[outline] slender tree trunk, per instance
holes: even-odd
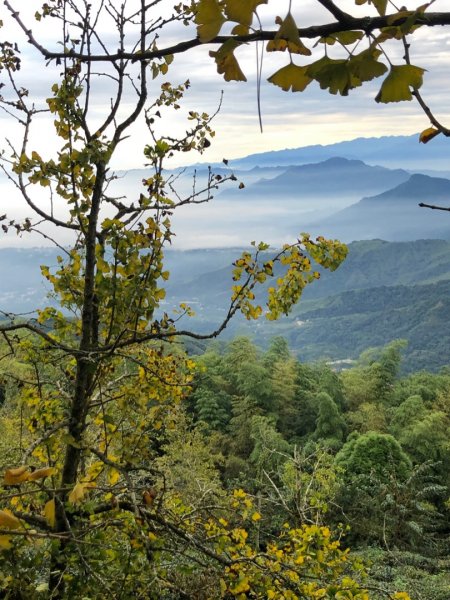
[[[83,299],[81,333],[74,392],[70,409],[70,416],[68,428],[68,437],[61,480],[61,492],[56,496],[55,517],[55,532],[62,534],[70,534],[70,520],[65,511],[65,505],[69,491],[77,482],[82,454],[82,444],[88,410],[89,400],[98,363],[96,356],[93,352],[97,344],[98,320],[98,313],[96,305],[95,284],[96,258],[95,250],[98,221],[106,170],[105,165],[101,162],[97,167],[96,183],[93,192],[91,209],[89,215],[88,227],[85,238],[86,251],[84,279],[84,295]],[[62,540],[53,547],[51,563],[49,586],[51,598],[56,600],[64,598],[64,575],[67,565],[69,540]]]

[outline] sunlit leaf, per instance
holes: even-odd
[[[285,91],[303,91],[313,79],[306,74],[306,67],[300,66],[291,63],[284,67],[283,67],[267,79],[269,82],[280,87]]]
[[[375,98],[376,102],[387,103],[391,102],[410,101],[412,98],[411,88],[415,90],[420,88],[423,82],[423,75],[425,70],[419,67],[412,65],[393,65],[388,75],[384,81],[379,92]]]
[[[34,471],[29,475],[28,479],[29,481],[33,481],[45,478],[52,475],[56,473],[56,469],[53,467],[48,467],[40,469]]]
[[[0,535],[0,549],[3,550],[10,549],[12,546],[11,536],[5,535]]]

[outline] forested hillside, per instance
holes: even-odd
[[[353,360],[368,347],[379,347],[399,338],[407,340],[402,367],[406,372],[424,368],[434,371],[449,363],[446,350],[450,342],[450,332],[446,326],[450,309],[450,242],[442,240],[421,240],[399,243],[372,240],[351,243],[346,261],[333,274],[319,268],[321,279],[305,290],[302,301],[290,316],[275,322],[259,321],[256,325],[237,317],[222,334],[227,340],[238,332],[252,336],[259,345],[266,346],[275,334],[286,337],[293,352],[303,360]],[[197,332],[206,331],[222,318],[227,308],[232,281],[233,262],[240,253],[239,248],[216,249],[166,252],[166,264],[171,276],[166,284],[166,296],[163,302],[164,309],[169,310],[181,302],[189,303],[195,314],[190,321]],[[27,312],[45,303],[48,289],[40,279],[39,264],[56,265],[58,251],[49,249],[0,250],[0,292],[1,308],[5,311]],[[8,275],[12,264],[13,276]]]
[[[0,17],[0,199],[0,236],[0,425],[0,598],[6,600],[449,600],[449,427],[450,370],[448,366],[448,245],[450,222],[442,212],[418,209],[418,202],[445,202],[450,195],[448,160],[447,88],[450,13],[442,0],[398,6],[387,0],[248,0],[149,0],[47,0],[43,2],[3,1]],[[231,164],[226,154],[341,138],[350,131],[403,132],[412,125],[421,132],[414,151],[408,138],[370,139],[256,155]],[[347,242],[375,237],[414,245],[393,246],[377,241],[351,247],[348,273],[305,299],[303,291],[320,280],[322,270],[334,273],[348,256]],[[264,347],[243,335],[227,342],[221,333],[247,329]],[[407,370],[419,363],[435,371],[402,372],[402,352]],[[376,119],[365,107],[369,96],[380,106]],[[256,138],[257,121],[275,144]],[[296,346],[291,349],[285,338],[272,336],[283,329]],[[419,107],[419,119],[398,104]],[[215,72],[225,80],[228,95],[221,92]],[[301,103],[293,100],[290,92],[304,93]],[[220,248],[183,254],[182,249]],[[231,188],[249,200],[240,204]],[[54,249],[24,250],[42,244]],[[217,170],[207,164],[222,160]]]
[[[404,377],[399,377],[404,343],[396,341],[378,352],[365,352],[350,370],[338,374],[322,363],[310,364],[298,362],[282,338],[273,339],[264,353],[247,339],[240,337],[227,344],[214,343],[197,360],[199,366],[188,402],[188,407],[196,426],[206,437],[208,447],[226,486],[242,486],[252,492],[264,517],[258,523],[254,534],[263,548],[270,542],[272,531],[282,522],[291,520],[326,525],[334,529],[344,525],[346,543],[373,562],[370,571],[372,583],[405,587],[416,600],[447,600],[450,587],[445,571],[450,566],[448,541],[450,533],[448,497],[450,478],[448,437],[450,433],[450,370],[433,375],[424,371]]]
[[[219,598],[222,565],[214,562],[224,547],[243,562],[253,552],[262,557],[254,568],[270,570],[280,558],[308,580],[317,561],[327,570],[326,578],[343,577],[355,594],[360,593],[356,582],[365,571],[362,583],[374,600],[403,599],[403,589],[415,600],[447,600],[450,587],[448,572],[450,565],[449,449],[450,419],[450,369],[434,374],[423,371],[400,377],[404,343],[399,340],[376,352],[365,352],[352,368],[338,374],[325,364],[298,362],[283,338],[273,338],[264,352],[243,336],[226,343],[217,341],[186,364],[194,376],[183,392],[183,402],[172,404],[173,395],[181,392],[173,383],[154,380],[160,394],[166,389],[169,405],[162,405],[142,395],[155,420],[147,450],[153,461],[151,470],[133,474],[135,492],[146,513],[154,508],[157,516],[147,541],[135,532],[134,560],[146,543],[152,555],[150,572],[164,573],[163,583],[157,585],[155,596],[171,600],[180,596],[165,592],[165,577],[191,599]],[[48,474],[44,468],[37,471],[9,469],[31,438],[33,425],[26,416],[27,428],[21,430],[24,408],[20,402],[23,383],[33,368],[18,355],[1,364],[0,443],[0,468],[6,472],[4,486],[28,489]],[[112,504],[117,538],[129,527],[116,461],[111,461],[109,472],[98,471],[95,488],[80,484],[69,498],[75,520],[81,510],[95,510],[90,496],[109,489],[104,511]],[[24,596],[32,599],[45,562],[45,546],[37,544],[31,549],[15,544],[16,552],[5,552],[12,536],[2,535],[3,564],[16,579]],[[122,409],[120,436],[135,442],[147,432],[138,429],[136,439],[131,428],[139,411],[133,403],[142,401],[139,390],[128,391],[126,385],[120,389],[128,398]],[[115,413],[106,403],[96,416],[109,429]],[[232,573],[233,590],[252,573],[247,567]],[[48,382],[59,376],[57,367],[47,365]],[[133,578],[132,587],[146,581],[147,570]],[[53,508],[50,500],[43,521],[53,522]],[[5,511],[0,511],[0,523],[15,524]],[[96,550],[95,560],[106,561],[109,545],[100,553]],[[131,365],[122,369],[119,377],[129,377]],[[94,512],[91,520],[94,531],[99,518]],[[180,527],[189,527],[187,540]],[[114,574],[117,557],[110,570]]]

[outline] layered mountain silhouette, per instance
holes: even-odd
[[[323,161],[336,156],[352,159],[358,159],[370,164],[376,164],[390,167],[420,170],[446,170],[450,168],[448,160],[448,139],[443,136],[438,136],[430,143],[426,145],[419,143],[419,134],[408,136],[386,136],[375,138],[360,138],[328,145],[315,145],[255,154],[230,161],[233,168],[239,169],[243,168],[248,169],[257,165],[261,167],[295,165]]]
[[[369,193],[379,193],[406,181],[410,175],[407,171],[399,169],[393,170],[378,166],[370,166],[359,160],[351,160],[340,157],[333,157],[322,162],[297,166],[289,166],[284,172],[269,179],[264,178],[241,191],[226,191],[223,195],[232,196],[243,200],[251,198],[255,199],[270,198],[274,200],[286,198],[297,198],[299,202],[318,197],[344,197],[359,198]]]
[[[390,241],[402,241],[427,238],[438,239],[450,239],[450,213],[419,207],[419,203],[423,202],[431,205],[450,206],[450,180],[418,174],[414,174],[406,181],[391,189],[375,196],[367,197],[352,205],[336,213],[310,224],[313,232],[329,237],[334,237],[347,241],[378,238]]]

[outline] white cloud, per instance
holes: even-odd
[[[377,105],[373,100],[380,85],[377,81],[351,92],[347,98],[329,95],[313,83],[303,94],[285,93],[266,82],[266,78],[288,59],[283,55],[265,56],[261,93],[264,133],[260,134],[256,101],[257,92],[255,47],[248,46],[239,49],[238,56],[248,78],[248,83],[225,83],[217,73],[214,62],[208,55],[209,47],[200,47],[176,57],[167,77],[175,83],[190,78],[192,86],[180,111],[171,114],[163,121],[162,134],[175,136],[187,127],[186,115],[190,109],[214,113],[224,90],[221,112],[214,123],[217,134],[213,144],[203,156],[183,154],[176,160],[177,164],[200,161],[218,162],[224,157],[231,158],[264,151],[315,144],[325,144],[362,136],[375,136],[413,133],[428,126],[428,120],[415,102],[390,105]],[[411,56],[414,63],[427,69],[423,90],[424,97],[438,117],[450,126],[450,110],[448,106],[449,70],[448,45],[450,41],[450,31],[444,28],[422,29],[412,36]],[[44,105],[52,84],[58,77],[62,67],[51,64],[46,67],[43,62],[24,40],[23,34],[9,20],[5,36],[20,43],[23,50],[23,69],[20,75],[21,85],[26,85],[39,105]],[[131,131],[131,137],[125,141],[115,160],[115,166],[122,169],[141,167],[144,162],[142,148],[150,140],[145,128],[139,122]],[[25,21],[32,26],[36,36],[45,45],[57,50],[57,29],[54,21],[35,22],[32,16],[43,2],[35,0],[10,0],[13,5],[18,6]],[[315,0],[293,0],[293,11],[299,27],[334,20]],[[94,85],[93,112],[93,127],[105,116],[114,90],[110,79]],[[52,119],[41,117],[37,121],[31,140],[33,146],[42,151],[55,152],[57,148],[51,137]],[[263,25],[273,27],[275,14],[285,15],[289,4],[288,0],[270,0],[268,5],[259,8]],[[172,26],[161,33],[160,46],[193,36],[193,29]],[[97,33],[104,36],[114,50],[117,46],[117,39],[111,24],[100,20]],[[373,6],[354,6],[354,0],[342,0],[338,5],[344,10],[360,15],[375,11]],[[14,126],[4,114],[0,119],[1,133],[14,139],[18,137]],[[404,51],[400,43],[390,48],[391,61],[400,61]],[[156,8],[159,14],[165,16],[174,1],[163,0]],[[436,0],[432,10],[448,10],[448,0]],[[129,91],[122,115],[131,109],[134,97]],[[149,84],[150,94],[156,94],[160,84],[159,78]],[[419,0],[402,0],[406,8],[414,8]],[[220,244],[225,241],[217,234],[213,236]],[[313,55],[318,56],[324,50],[316,48]],[[99,0],[91,0],[94,8],[99,5]],[[132,7],[136,0],[129,0],[128,6]]]

